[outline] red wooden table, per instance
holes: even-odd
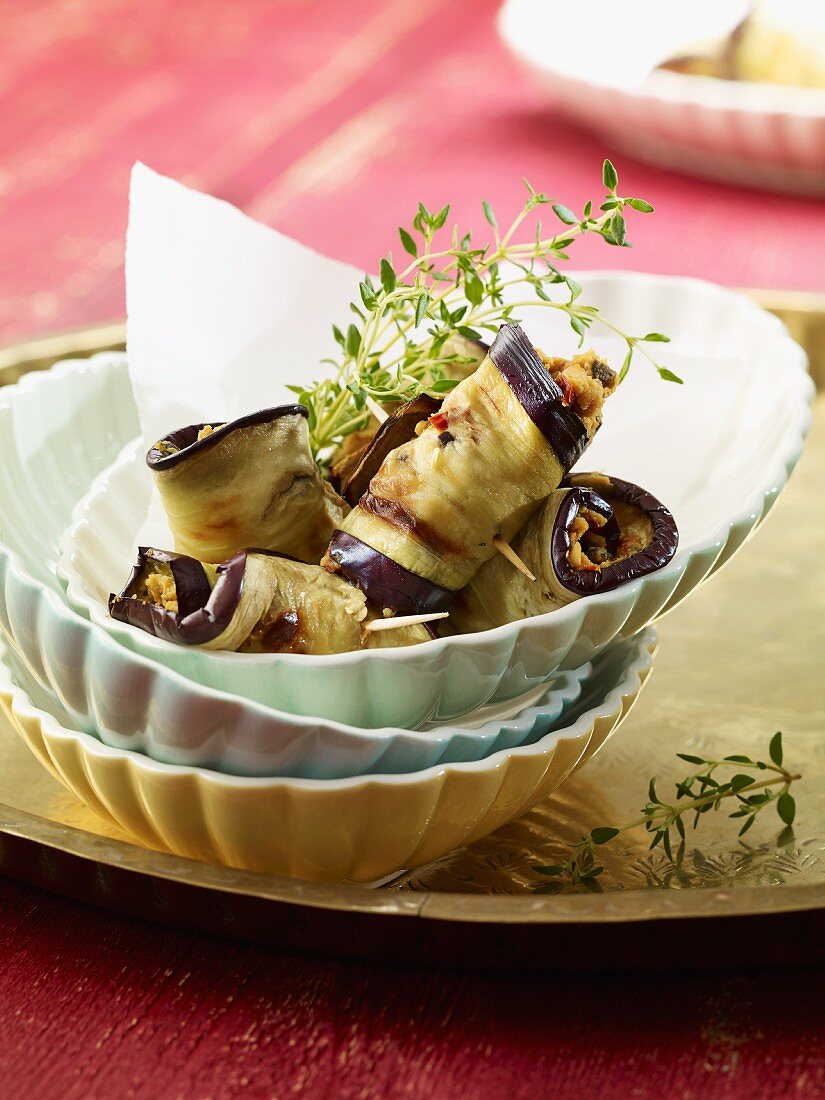
[[[480,225],[482,196],[503,212],[520,202],[521,175],[572,206],[597,193],[602,156],[617,160],[625,193],[642,194],[658,207],[654,218],[634,220],[632,254],[584,241],[576,262],[699,275],[729,284],[823,290],[825,207],[813,201],[746,192],[683,179],[629,161],[544,110],[495,40],[493,0],[0,0],[0,341],[116,317],[123,314],[122,265],[128,171],[134,158],[225,198],[324,251],[372,268],[378,255],[397,246],[396,229],[423,199],[431,206],[451,200],[462,223]],[[820,973],[586,979],[429,974],[287,957],[93,911],[5,880],[0,883],[0,1097],[206,1097],[253,1096],[437,1097],[819,1096],[825,1090]],[[573,9],[559,33],[577,33]]]

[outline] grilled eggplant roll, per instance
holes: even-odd
[[[363,494],[389,451],[413,438],[417,424],[437,412],[442,399],[422,394],[403,404],[386,404],[388,419],[381,425],[373,418],[368,428],[345,438],[336,461],[330,470],[330,479],[334,487],[349,504],[354,506]],[[455,334],[444,343],[441,355],[455,357],[443,365],[446,378],[459,381],[469,376],[484,359],[490,347],[482,341]]]
[[[361,591],[316,565],[308,565],[265,552],[242,551],[217,567],[180,554],[140,547],[137,563],[122,593],[109,597],[110,616],[170,642],[216,650],[318,654],[338,653],[369,648],[396,647],[430,640],[434,633],[424,625],[412,625],[368,634],[362,628],[373,616]]]
[[[192,425],[173,432],[150,449],[147,458],[169,520],[177,552],[216,564],[249,546],[257,546],[309,562],[318,563],[333,531],[346,513],[346,505],[322,479],[310,452],[306,409],[300,405],[288,405],[261,411],[229,423]]]
[[[481,365],[446,397],[441,407],[419,434],[387,455],[359,503],[333,537],[324,564],[360,586],[374,606],[404,613],[431,611],[447,606],[454,596],[495,553],[495,536],[510,540],[560,482],[600,426],[603,401],[616,387],[617,375],[591,352],[568,361],[541,358],[517,324],[504,325]]]
[[[608,591],[662,567],[672,559],[678,544],[678,532],[672,515],[655,497],[631,483],[599,474],[580,474],[570,477],[565,486],[555,491],[519,534],[512,547],[537,580],[532,581],[499,555],[485,564],[457,599],[450,616],[451,629],[461,632],[482,630],[550,611],[585,595]]]
[[[368,489],[373,476],[377,474],[386,457],[391,451],[415,438],[418,425],[427,423],[429,417],[438,412],[441,406],[441,400],[423,394],[397,408],[378,429],[368,444],[364,447],[350,466],[340,491],[347,504],[354,506]]]

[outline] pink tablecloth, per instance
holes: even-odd
[[[572,206],[598,190],[601,158],[615,157],[626,193],[640,193],[658,206],[656,217],[636,220],[634,253],[612,251],[594,241],[576,250],[580,265],[617,266],[704,276],[729,284],[824,289],[825,206],[814,201],[751,193],[685,179],[634,163],[553,115],[535,96],[499,44],[494,29],[494,0],[99,0],[30,0],[0,7],[0,340],[123,315],[122,261],[129,165],[137,158],[223,197],[324,251],[372,268],[381,252],[397,246],[396,230],[423,198],[429,206],[452,200],[463,223],[481,224],[480,198],[488,198],[503,212],[520,201],[522,175]],[[576,33],[566,20],[559,33]]]

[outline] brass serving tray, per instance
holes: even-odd
[[[718,966],[825,962],[825,693],[822,658],[825,653],[825,584],[810,552],[825,539],[820,472],[825,462],[825,393],[815,404],[813,428],[800,467],[753,544],[715,579],[660,623],[660,655],[642,703],[600,755],[534,811],[482,841],[379,888],[319,885],[190,861],[138,846],[82,805],[39,766],[5,720],[0,716],[0,871],[73,898],[155,920],[302,951],[424,965],[479,968],[582,969]],[[559,861],[567,845],[594,826],[632,819],[646,799],[647,778],[658,775],[660,793],[683,772],[676,751],[721,755],[736,752],[764,755],[773,731],[784,730],[786,759],[800,773],[794,830],[781,830],[777,817],[764,815],[742,841],[723,814],[706,815],[677,862],[649,849],[642,829],[600,849],[605,865],[602,893],[535,894],[545,880],[533,868]],[[122,326],[113,325],[26,344],[0,353],[0,385],[66,356],[122,346]],[[825,302],[813,296],[760,296],[807,346],[819,384],[825,382]]]

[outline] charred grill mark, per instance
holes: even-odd
[[[263,649],[269,652],[278,652],[290,644],[298,631],[300,623],[300,617],[297,610],[289,610],[279,614],[275,619],[263,626],[261,637],[261,644]]]
[[[479,388],[485,400],[499,416],[505,416],[505,411],[496,400],[492,388],[484,387],[479,382]]]
[[[394,526],[410,532],[420,542],[435,552],[444,555],[457,555],[463,553],[463,545],[448,538],[445,533],[435,529],[410,512],[398,501],[377,497],[368,491],[360,501],[360,508]]]
[[[194,536],[197,541],[206,541],[218,535],[225,535],[238,529],[238,524],[234,518],[230,518],[223,520],[216,518],[202,523],[200,527],[194,530]]]

